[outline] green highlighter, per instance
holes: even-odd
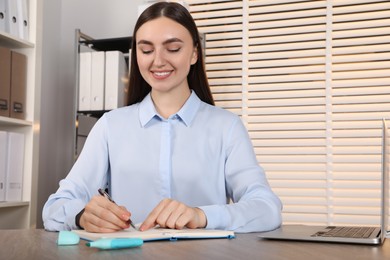
[[[120,249],[138,247],[142,245],[144,241],[140,238],[103,238],[98,240],[86,243],[87,246],[102,249]]]

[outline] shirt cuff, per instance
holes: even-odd
[[[79,200],[76,200],[71,203],[68,203],[72,205],[65,205],[65,211],[66,219],[64,224],[67,230],[81,229],[76,225],[76,215],[85,207],[85,203],[83,201]]]
[[[212,205],[208,206],[202,206],[197,208],[200,208],[205,213],[207,221],[207,224],[206,229],[221,229],[223,230],[227,228],[229,221],[230,223],[229,219],[230,215],[228,213],[226,209],[226,205]]]

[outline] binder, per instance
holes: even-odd
[[[20,38],[25,40],[29,40],[29,32],[28,27],[29,29],[28,9],[27,0],[15,0],[17,1],[17,8],[18,28],[18,34]]]
[[[11,50],[0,46],[0,116],[10,117],[10,97],[11,75]]]
[[[78,115],[77,134],[77,147],[76,154],[78,155],[80,154],[85,143],[87,137],[89,133],[95,124],[97,122],[98,118],[90,116],[80,114]]]
[[[84,137],[88,136],[89,133],[95,124],[97,122],[98,118],[90,116],[80,114],[79,116],[78,114],[78,122],[77,135],[80,136],[84,136]]]
[[[17,7],[17,1],[15,0],[5,0],[6,19],[5,22],[6,32],[14,36],[19,37],[19,24],[18,26],[19,21]]]
[[[105,82],[105,103],[104,101],[105,110],[111,110],[125,105],[125,100],[127,92],[127,88],[126,79],[128,70],[126,62],[123,53],[119,51],[106,51]]]
[[[24,134],[21,133],[9,132],[8,136],[7,165],[5,197],[6,201],[22,201],[23,176],[24,154]]]
[[[87,138],[88,137],[81,136],[77,136],[77,144],[76,155],[80,155],[84,145]]]
[[[0,201],[5,201],[5,193],[6,181],[7,153],[7,138],[8,140],[7,132],[3,131],[0,131]]]
[[[91,97],[91,52],[84,52],[79,54],[79,99],[78,110],[81,111],[90,111],[91,109],[91,101],[90,103]]]
[[[129,48],[128,57],[127,63],[128,65],[128,76],[130,75],[131,69],[131,65],[130,67],[131,63],[131,59],[132,53],[131,54],[132,50],[130,49]],[[127,83],[129,82],[129,78],[127,78]]]
[[[105,81],[104,83],[105,77],[105,52],[92,52],[91,55],[91,91],[90,98],[91,105],[90,110],[104,110],[104,87]]]
[[[6,32],[6,14],[7,16],[6,11],[6,0],[0,0],[0,32]]]
[[[11,85],[10,104],[11,102],[10,111],[10,117],[15,118],[21,119],[25,119],[25,106],[26,98],[27,62],[27,56],[23,54],[11,51]]]

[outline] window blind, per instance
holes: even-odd
[[[187,2],[200,31],[206,34],[206,67],[216,104],[240,115],[249,132],[259,163],[265,170],[271,186],[283,202],[283,223],[338,224],[379,224],[380,201],[381,141],[381,118],[390,118],[390,1],[356,0],[316,0],[312,1],[294,0],[211,1],[192,0]]]
[[[243,56],[243,14],[242,1],[217,1],[212,2],[202,1],[187,1],[190,5],[190,10],[197,24],[199,31],[205,34],[206,42],[206,69],[213,95],[217,106],[226,108],[239,115],[242,113],[242,92],[243,80],[242,76]]]

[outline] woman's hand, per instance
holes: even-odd
[[[164,199],[155,207],[142,224],[139,229],[143,231],[147,230],[157,225],[164,228],[178,229],[182,229],[184,227],[190,228],[192,229],[205,227],[207,223],[206,217],[204,213],[201,209],[189,207],[182,203],[174,200],[168,199]]]
[[[87,232],[97,232],[102,233],[113,232],[128,228],[129,228],[129,221],[131,213],[124,208],[119,206],[102,196],[94,196],[86,206],[84,212],[80,218],[80,226],[84,228]]]

